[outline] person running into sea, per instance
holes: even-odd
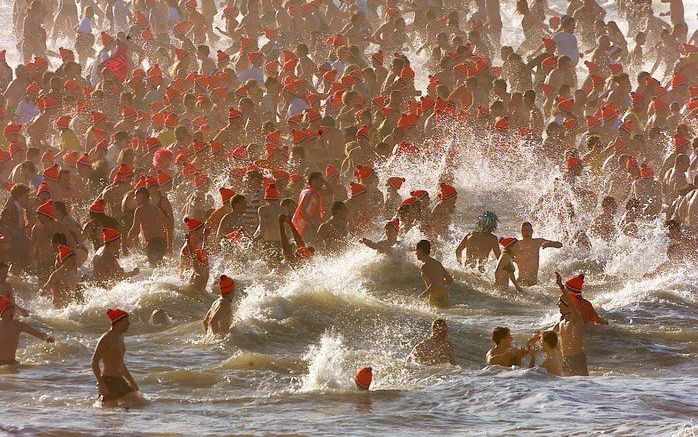
[[[105,284],[114,281],[120,281],[139,274],[140,270],[136,268],[127,273],[120,265],[118,259],[120,250],[122,243],[122,235],[118,230],[111,228],[103,228],[102,235],[103,245],[96,251],[92,260],[93,276],[93,280],[99,284]]]
[[[547,248],[562,248],[562,243],[558,241],[549,240],[541,238],[533,238],[533,228],[530,222],[523,222],[521,226],[521,231],[522,239],[518,240],[512,249],[514,254],[519,272],[518,281],[519,285],[532,286],[538,284],[538,274],[540,262],[540,250]]]
[[[296,266],[306,260],[310,259],[315,253],[314,247],[310,246],[306,246],[302,237],[294,225],[290,217],[285,214],[281,214],[278,218],[279,226],[280,227],[281,247],[283,256],[286,263],[291,266]],[[296,249],[293,250],[286,233],[286,229],[287,225],[291,229],[295,243]]]
[[[426,339],[417,344],[413,349],[410,356],[417,362],[421,364],[431,365],[446,364],[456,365],[453,349],[452,345],[448,339],[448,329],[446,321],[440,318],[436,318],[432,323],[431,328],[431,335]]]
[[[225,275],[221,275],[218,282],[220,297],[213,302],[203,321],[204,331],[208,334],[216,336],[225,336],[229,331],[231,326],[233,310],[232,309],[232,301],[235,291],[235,281],[231,278]]]
[[[499,220],[494,212],[487,211],[478,218],[477,230],[467,233],[456,249],[456,258],[462,266],[462,251],[466,250],[466,255],[465,266],[478,268],[480,272],[484,272],[485,266],[491,252],[498,260],[501,254],[497,237],[492,233],[496,230]]]
[[[397,237],[399,230],[399,218],[395,218],[385,223],[385,232],[384,236],[380,241],[375,242],[367,238],[361,238],[359,242],[376,251],[383,254],[387,254],[392,247],[397,243]]]
[[[553,329],[558,335],[562,357],[563,373],[564,376],[588,376],[588,372],[584,344],[584,323],[581,314],[576,305],[573,298],[570,294],[569,287],[582,289],[576,277],[569,278],[563,285],[561,276],[556,271],[556,280],[557,284],[561,290],[561,294],[558,304],[561,315],[559,320],[556,324]]]
[[[101,336],[93,353],[91,364],[97,383],[97,389],[102,407],[115,407],[121,405],[125,407],[134,407],[144,404],[145,400],[139,392],[139,387],[125,365],[124,358],[126,351],[123,337],[130,326],[129,314],[121,309],[108,309],[106,313],[111,323],[111,329]]]
[[[20,334],[26,333],[48,343],[52,343],[55,341],[53,337],[40,331],[27,323],[15,320],[16,307],[12,300],[6,297],[0,297],[0,366],[8,365],[14,366],[19,364],[16,359],[16,354],[19,343]]]
[[[497,267],[495,271],[495,286],[500,290],[507,291],[509,287],[509,282],[513,283],[515,288],[518,293],[523,293],[523,291],[515,277],[515,259],[513,249],[519,241],[514,237],[501,237],[499,241],[503,248],[503,251],[498,260]]]
[[[150,265],[153,267],[160,263],[167,252],[171,252],[172,248],[170,244],[172,239],[168,234],[165,223],[166,218],[160,208],[151,204],[149,190],[145,187],[141,187],[136,190],[136,200],[138,205],[134,213],[133,224],[128,233],[128,240],[134,243],[139,235],[141,235],[145,244],[145,251]]]
[[[416,246],[416,251],[417,259],[423,263],[420,270],[426,289],[418,297],[428,296],[428,301],[430,305],[444,308],[449,306],[449,297],[448,292],[445,288],[445,285],[453,283],[453,278],[443,266],[441,263],[430,256],[431,250],[431,243],[427,240],[420,240]]]

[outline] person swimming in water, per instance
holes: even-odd
[[[556,271],[556,280],[557,284],[561,290],[561,294],[558,304],[560,312],[560,319],[556,324],[553,329],[558,335],[562,357],[563,376],[588,376],[588,372],[584,344],[584,322],[575,302],[569,291],[568,287],[577,288],[577,277],[573,277],[569,279],[563,285],[561,276]]]
[[[437,318],[432,322],[431,329],[431,335],[426,339],[417,344],[412,350],[411,357],[417,362],[421,364],[431,365],[446,364],[456,365],[452,344],[448,340],[448,328],[445,319]]]
[[[530,357],[529,368],[534,367],[536,362],[536,351],[544,352],[545,356],[544,360],[540,363],[540,367],[546,369],[551,375],[562,376],[563,369],[562,366],[562,356],[558,346],[558,335],[552,331],[545,331],[541,333],[539,332],[532,337],[535,341],[533,349],[531,350]]]
[[[466,253],[465,267],[476,267],[480,272],[484,272],[485,266],[491,252],[498,260],[501,254],[497,237],[492,233],[496,230],[499,220],[493,212],[487,211],[479,217],[476,230],[468,233],[456,248],[456,257],[460,265],[462,265],[462,253],[465,249]]]
[[[509,327],[498,326],[493,330],[491,338],[495,345],[486,353],[486,361],[487,365],[497,365],[505,367],[517,366],[521,366],[522,358],[530,352],[532,342],[531,338],[526,348],[517,348],[513,347],[513,340]]]

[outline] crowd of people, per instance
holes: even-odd
[[[698,36],[689,34],[682,0],[668,0],[668,12],[657,12],[648,0],[617,0],[618,17],[628,23],[626,33],[595,0],[570,0],[565,10],[556,10],[544,0],[517,0],[514,7],[522,22],[512,27],[525,38],[516,46],[502,44],[502,6],[499,1],[319,0],[133,0],[82,1],[14,0],[13,21],[19,62],[11,67],[0,50],[0,178],[7,188],[7,200],[0,216],[2,259],[0,266],[0,364],[15,364],[19,335],[24,332],[51,343],[55,339],[18,320],[33,309],[16,304],[8,275],[37,278],[40,294],[60,308],[82,299],[83,283],[106,287],[140,274],[140,269],[125,271],[118,258],[133,253],[155,267],[175,258],[193,290],[205,294],[210,281],[219,297],[202,320],[206,333],[225,337],[233,320],[236,280],[224,275],[210,280],[210,257],[259,258],[278,271],[299,268],[317,257],[338,254],[356,242],[385,255],[410,231],[421,237],[415,248],[425,288],[421,296],[438,308],[450,307],[448,287],[455,279],[432,253],[432,245],[450,238],[457,205],[457,164],[467,158],[468,144],[434,140],[453,127],[469,129],[490,146],[491,156],[506,155],[516,165],[515,147],[532,149],[541,165],[553,162],[562,174],[546,197],[563,223],[575,223],[579,208],[601,211],[587,230],[561,226],[558,242],[534,237],[531,222],[521,225],[521,237],[495,235],[499,221],[495,212],[485,211],[454,253],[462,267],[483,273],[492,253],[497,262],[492,284],[505,293],[511,282],[517,294],[537,284],[541,249],[575,247],[593,250],[592,239],[611,241],[621,234],[638,238],[650,223],[665,222],[669,241],[664,269],[696,257],[695,228],[698,223],[698,137],[694,134],[698,108]],[[514,347],[508,327],[494,328],[487,365],[520,366],[526,354],[532,367],[538,350],[546,354],[541,366],[556,375],[587,375],[583,325],[607,323],[582,295],[584,274],[575,274],[564,282],[558,274],[560,320],[552,329],[535,333],[522,348]],[[130,316],[120,308],[107,310],[112,328],[100,338],[91,363],[104,405],[114,405],[138,393],[138,386],[124,365],[124,337]],[[404,192],[410,175],[392,174],[399,160],[434,152],[447,155],[439,185]],[[431,336],[414,347],[413,358],[423,364],[455,363],[444,318],[433,322]],[[365,390],[372,384],[372,368],[364,367],[356,375],[356,387]],[[166,312],[157,308],[152,320],[167,320]]]

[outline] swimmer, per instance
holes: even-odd
[[[536,341],[535,346],[536,350],[539,350],[545,354],[545,359],[541,362],[540,367],[546,369],[551,375],[562,376],[562,355],[558,347],[558,337],[556,333],[552,331],[543,331],[545,332],[533,334]],[[536,354],[531,352],[530,357],[529,368],[535,367]]]
[[[100,337],[92,357],[91,366],[97,382],[97,388],[102,407],[115,407],[119,405],[131,407],[143,404],[144,400],[135,381],[128,370],[124,362],[124,358],[126,351],[123,338],[130,325],[129,314],[119,309],[109,309],[106,314],[111,323],[111,329]]]
[[[431,335],[426,339],[417,344],[413,349],[410,356],[417,362],[421,364],[430,365],[447,364],[456,365],[452,344],[447,339],[448,329],[445,319],[438,318],[433,321],[431,328]]]
[[[541,238],[533,238],[533,228],[530,222],[524,222],[521,226],[521,232],[522,238],[512,247],[519,272],[518,279],[519,284],[528,286],[532,286],[538,284],[538,274],[540,262],[540,250],[547,248],[562,248],[562,243],[558,241],[549,240]]]
[[[50,343],[55,342],[54,338],[38,330],[27,323],[15,320],[15,313],[16,309],[14,303],[9,299],[5,297],[0,297],[0,365],[17,365],[16,357],[16,353],[19,343],[19,337],[21,333],[26,333],[44,341]]]
[[[569,291],[568,287],[576,288],[580,289],[577,277],[572,277],[563,285],[561,276],[556,271],[556,280],[557,284],[561,290],[561,296],[558,302],[558,306],[560,311],[560,319],[556,324],[553,329],[558,335],[562,357],[563,371],[563,376],[588,376],[588,372],[584,344],[584,323],[580,313]]]
[[[361,238],[359,242],[376,251],[383,254],[388,253],[389,249],[397,243],[397,237],[399,229],[399,218],[394,218],[386,223],[384,227],[385,231],[384,237],[380,241],[375,242],[367,238]]]
[[[119,264],[118,259],[120,250],[122,243],[122,235],[118,230],[110,228],[102,228],[102,238],[103,244],[95,253],[92,261],[93,273],[93,278],[96,282],[101,284],[113,281],[118,281],[138,275],[140,271],[138,267],[127,273]]]
[[[428,301],[430,305],[444,308],[449,306],[449,297],[448,292],[445,288],[445,285],[453,283],[453,278],[443,266],[441,263],[430,256],[431,248],[431,243],[427,240],[420,240],[416,246],[416,251],[417,259],[423,263],[420,269],[423,280],[426,287],[425,291],[419,295],[420,298],[428,295]]]
[[[456,257],[460,265],[462,265],[462,251],[466,250],[466,258],[465,265],[469,267],[477,267],[481,273],[483,272],[490,253],[493,253],[498,260],[501,254],[497,237],[493,233],[497,228],[498,219],[497,215],[487,210],[483,215],[478,218],[478,222],[476,230],[467,234],[463,239],[456,249]]]
[[[229,332],[232,321],[232,301],[235,291],[235,281],[231,278],[225,275],[221,275],[218,282],[220,297],[213,302],[203,321],[204,331],[208,334],[216,336],[224,336]]]
[[[515,267],[514,263],[515,259],[513,249],[519,241],[513,237],[501,237],[498,241],[502,244],[504,252],[500,255],[495,273],[495,286],[499,289],[504,291],[508,290],[510,281],[513,283],[515,288],[518,293],[524,293],[517,281],[515,275]]]
[[[487,365],[497,365],[505,367],[520,366],[522,358],[527,355],[530,351],[532,340],[529,339],[529,345],[525,348],[516,348],[512,346],[513,340],[509,327],[498,326],[493,330],[491,338],[495,345],[486,353],[486,361]]]

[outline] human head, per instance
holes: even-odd
[[[246,200],[244,195],[237,194],[230,200],[230,204],[232,211],[236,214],[243,214],[246,208]]]
[[[152,312],[150,320],[153,325],[164,325],[168,324],[169,320],[167,313],[162,309],[156,309]]]
[[[346,220],[347,212],[345,203],[341,201],[337,201],[333,203],[332,208],[332,216],[340,220]]]
[[[507,347],[511,347],[513,339],[511,336],[510,329],[504,326],[498,326],[493,330],[491,338],[494,343],[498,346]]]
[[[498,222],[498,218],[496,214],[490,211],[486,211],[485,213],[478,218],[478,231],[490,233],[497,229]]]
[[[431,247],[431,243],[427,240],[421,240],[417,243],[416,247],[416,251],[417,257],[420,261],[425,259],[430,255]]]
[[[521,234],[523,238],[531,238],[533,234],[533,230],[532,225],[530,222],[523,222],[521,226]]]
[[[111,322],[112,330],[121,333],[125,333],[128,329],[130,325],[129,314],[123,310],[117,309],[107,309],[107,316]]]
[[[431,328],[431,332],[432,336],[441,339],[446,339],[448,331],[447,324],[445,320],[441,318],[436,318],[432,323]]]
[[[137,189],[135,193],[136,199],[138,206],[142,206],[147,205],[150,199],[150,194],[148,188],[144,187],[142,187]]]
[[[370,387],[373,378],[372,369],[371,367],[364,367],[359,369],[356,374],[354,379],[357,389],[364,391],[368,391]]]
[[[541,338],[541,345],[544,352],[555,350],[557,346],[558,342],[558,337],[556,332],[552,331],[543,331]]]
[[[324,179],[321,173],[317,172],[312,172],[308,177],[308,184],[311,188],[315,190],[319,190],[322,189],[324,183]]]

